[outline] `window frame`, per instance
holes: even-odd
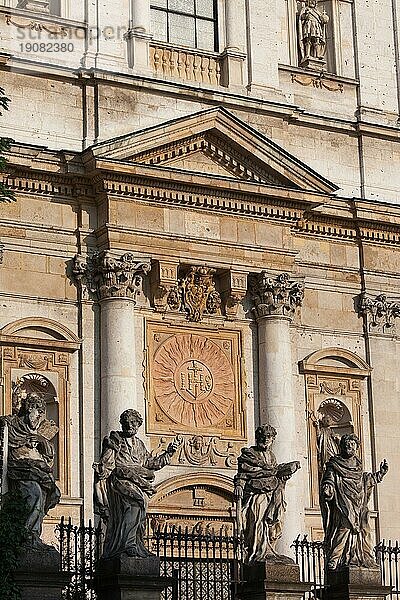
[[[219,23],[218,14],[218,0],[212,0],[213,6],[213,17],[206,17],[197,15],[197,0],[194,1],[194,12],[190,13],[169,8],[169,4],[170,0],[166,0],[167,7],[154,6],[150,0],[150,11],[155,10],[165,13],[167,17],[167,40],[153,40],[157,42],[172,44],[170,40],[170,31],[169,14],[171,14],[193,18],[194,22],[195,40],[195,46],[183,46],[192,49],[206,52],[211,50],[204,48],[200,48],[198,45],[198,31],[197,24],[198,20],[205,21],[213,23],[214,37],[213,52],[219,53],[219,34],[218,21]]]

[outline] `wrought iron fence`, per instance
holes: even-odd
[[[309,541],[307,535],[301,536],[299,535],[294,541],[292,545],[295,553],[295,560],[300,568],[300,578],[302,582],[311,584],[311,591],[304,594],[304,600],[322,597],[321,596],[324,585],[325,559],[323,542],[319,541]]]
[[[391,600],[400,600],[400,546],[398,541],[392,542],[390,539],[389,541],[383,540],[375,547],[376,559],[380,566],[382,574],[382,584],[393,588],[390,595]]]
[[[70,585],[63,591],[63,600],[96,600],[97,597],[92,587],[92,582],[94,574],[96,562],[100,558],[102,545],[102,540],[103,534],[101,529],[101,525],[94,527],[91,520],[86,527],[83,522],[78,526],[72,524],[71,519],[65,520],[63,516],[60,523],[56,527],[56,531],[59,541],[61,560],[61,566],[62,570],[71,574],[72,576]]]
[[[325,571],[325,563],[324,546],[323,542],[309,540],[305,534],[302,539],[300,536],[293,542],[293,546],[295,553],[295,559],[300,568],[300,575],[303,582],[310,583],[312,587],[311,592],[305,595],[305,600],[322,597],[320,590],[324,589]],[[382,576],[382,584],[391,587],[390,600],[400,600],[400,545],[398,541],[393,542],[391,541],[382,540],[375,548],[376,561],[380,567]]]
[[[173,578],[174,584],[163,592],[162,600],[235,600],[241,579],[242,549],[239,539],[224,527],[218,530],[181,527],[164,525],[147,534],[146,540],[149,550],[160,558],[161,575]],[[71,519],[62,519],[56,529],[59,539],[63,570],[72,574],[71,584],[64,592],[63,600],[97,600],[92,585],[96,562],[101,557],[103,534],[100,526],[95,527],[90,520],[86,526],[82,523],[78,526],[72,524]],[[309,540],[307,535],[299,536],[293,541],[295,560],[300,568],[301,581],[311,585],[311,591],[304,595],[304,600],[319,598],[323,596],[325,566],[323,542]],[[390,596],[391,600],[400,600],[400,543],[382,540],[375,548],[376,558],[382,573],[382,584],[393,588]]]
[[[241,546],[238,539],[223,528],[218,531],[213,530],[203,531],[190,530],[187,528],[166,526],[155,531],[153,536],[149,538],[150,550],[161,558],[161,575],[174,577],[176,582],[175,587],[165,591],[164,600],[200,600],[206,598],[210,600],[235,600],[240,577],[241,553]]]
[[[223,528],[218,531],[210,529],[198,530],[167,525],[157,529],[146,537],[148,549],[160,558],[160,575],[173,578],[174,584],[163,592],[162,600],[200,600],[206,598],[210,600],[234,600],[240,579],[241,547],[238,539]],[[62,520],[56,529],[60,544],[60,551],[62,559],[62,569],[72,575],[71,583],[64,592],[64,600],[96,600],[96,594],[92,587],[96,563],[101,555],[103,533],[100,526],[94,527],[90,520],[88,527],[82,523],[78,526],[72,524],[71,520]]]

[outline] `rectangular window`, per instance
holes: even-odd
[[[32,12],[36,12],[39,14],[47,15],[49,14],[55,16],[61,16],[61,0],[0,0],[0,6],[25,10]]]
[[[173,45],[188,47],[211,51],[218,51],[217,18],[217,0],[151,0],[152,32],[155,40],[169,43]]]

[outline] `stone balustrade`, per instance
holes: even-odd
[[[155,74],[159,76],[175,78],[188,81],[197,82],[216,86],[221,85],[221,65],[219,56],[212,53],[188,49],[174,49],[158,44],[151,44],[150,49],[150,58],[152,67]]]

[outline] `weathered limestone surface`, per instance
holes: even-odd
[[[223,286],[231,269],[254,274],[266,269],[275,276],[286,271],[306,282],[301,313],[284,326],[271,322],[268,342],[260,338],[249,295],[240,298],[234,320],[221,311],[203,318],[204,330],[232,330],[240,337],[241,351],[236,354],[237,368],[242,373],[240,398],[245,398],[238,437],[222,441],[237,446],[251,443],[249,433],[268,411],[280,419],[279,409],[291,408],[290,438],[304,461],[296,483],[297,533],[306,530],[318,539],[322,532],[312,468],[316,450],[311,445],[308,393],[311,388],[316,408],[331,395],[357,410],[351,414],[362,435],[364,469],[376,470],[376,455],[386,456],[391,465],[391,484],[377,492],[381,536],[399,538],[400,527],[391,517],[400,510],[394,473],[400,472],[399,438],[398,318],[391,328],[379,329],[355,308],[364,283],[370,297],[386,294],[393,301],[399,300],[399,163],[396,30],[390,2],[322,2],[329,16],[325,75],[298,66],[295,3],[252,1],[246,14],[246,2],[229,2],[220,18],[220,51],[211,57],[216,62],[225,49],[233,53],[237,70],[229,87],[152,73],[146,61],[152,34],[148,0],[136,3],[99,1],[97,10],[93,3],[62,2],[62,16],[0,6],[0,65],[2,85],[11,99],[10,110],[1,116],[2,134],[15,139],[9,167],[17,201],[1,205],[0,328],[6,328],[24,319],[38,319],[1,333],[4,388],[0,413],[12,412],[12,382],[32,371],[54,382],[63,413],[65,436],[62,500],[46,525],[48,534],[61,514],[92,516],[91,465],[99,451],[102,419],[101,346],[115,386],[109,387],[118,398],[107,408],[109,425],[129,395],[143,413],[148,407],[148,321],[193,332],[181,311],[157,312],[148,281],[133,311],[118,299],[118,311],[103,309],[103,327],[98,302],[80,293],[70,277],[69,264],[75,254],[109,249],[116,258],[126,252],[155,261],[170,260],[184,267],[206,265],[216,270],[216,286]],[[293,156],[297,169],[304,163],[338,186],[338,192],[310,189],[303,193],[300,180],[275,183],[267,189],[249,173],[259,170],[260,139],[255,135],[246,149],[237,138],[238,122],[233,120],[211,154],[210,148],[161,160],[166,148],[156,148],[168,121],[187,116],[220,105]],[[104,165],[95,166],[91,154],[81,155],[82,148],[160,124],[145,139],[157,160],[135,164],[137,147],[108,164],[109,188],[104,187]],[[371,375],[347,358],[324,356],[315,372],[299,373],[299,362],[316,351],[329,348],[347,351],[372,366]],[[54,42],[54,29],[60,42],[73,43],[72,52],[28,52],[24,43]],[[201,473],[214,473],[225,492],[231,484],[235,468],[206,466]],[[186,464],[167,468],[159,482],[179,474],[190,477],[194,470]],[[180,135],[185,140],[200,132],[193,120]],[[232,150],[244,152],[248,171],[243,169],[234,151],[232,161],[226,158]],[[268,408],[260,399],[267,392],[280,400]],[[144,434],[153,449],[162,435]],[[263,374],[259,368],[268,358],[271,369]],[[229,493],[220,504],[228,514]],[[320,383],[339,392],[321,392]],[[230,430],[229,416],[219,429]],[[165,417],[154,409],[154,422]],[[85,18],[90,35],[85,43]],[[260,200],[255,211],[251,207],[255,198]],[[271,157],[262,165],[268,172]],[[61,323],[68,333],[53,327]],[[181,492],[187,503],[195,500]],[[244,78],[237,86],[238,71]]]
[[[30,550],[26,551],[20,561],[19,567],[14,576],[15,580],[21,591],[21,600],[61,600],[61,592],[68,584],[70,580],[70,575],[66,573],[61,572],[61,558],[58,552],[54,549],[50,549],[45,551],[39,550]]]
[[[388,586],[383,586],[381,582],[381,573],[379,568],[373,569],[351,567],[344,570],[336,572],[332,572],[328,571],[327,580],[327,587],[324,597],[327,600],[383,600],[387,598],[391,588]]]
[[[249,600],[253,598],[256,600],[283,600],[287,599],[300,600],[304,597],[304,593],[309,591],[309,586],[300,582],[300,574],[299,567],[294,564],[288,564],[270,563],[266,562],[244,567],[243,576],[245,582],[242,586],[238,596],[243,600]]]
[[[170,578],[160,577],[160,562],[158,558],[154,557],[140,559],[136,558],[121,557],[120,559],[101,560],[98,566],[95,582],[95,586],[100,600],[159,600],[162,591],[173,582]]]

